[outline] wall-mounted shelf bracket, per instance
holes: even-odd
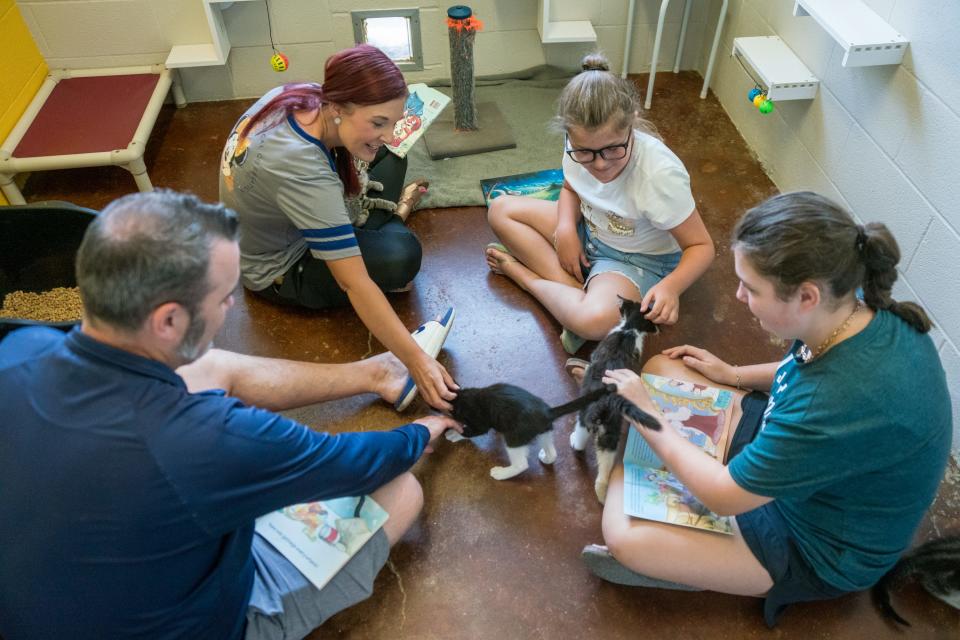
[[[540,0],[539,4],[538,27],[542,43],[596,42],[597,36],[592,23],[588,20],[573,20],[555,21],[551,19],[551,0]]]
[[[203,6],[209,29],[211,41],[206,43],[173,46],[165,64],[167,68],[175,68],[222,65],[226,62],[231,47],[220,11],[230,7],[235,2],[247,2],[255,0],[200,0]]]
[[[813,99],[818,91],[819,80],[780,38],[775,36],[734,38],[733,55],[738,56],[748,67],[752,68],[766,89],[768,98],[775,101],[808,99]]]
[[[895,30],[860,0],[795,0],[794,16],[810,16],[820,24],[826,31],[845,50],[842,65],[846,67],[900,64],[909,43],[907,39]]]

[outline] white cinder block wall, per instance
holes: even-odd
[[[917,301],[927,309],[937,325],[934,335],[954,400],[954,455],[960,455],[960,65],[960,3],[955,0],[865,0],[866,4],[911,42],[901,66],[841,67],[843,51],[812,18],[792,16],[794,0],[730,0],[727,26],[724,32],[713,88],[727,112],[780,190],[812,189],[841,202],[863,222],[881,221],[892,230],[901,247],[900,277],[894,292],[896,299]],[[731,54],[733,37],[778,35],[822,82],[815,100],[777,102],[775,112],[763,117],[745,98],[753,83]],[[720,0],[712,0],[711,16],[717,13]]]
[[[232,49],[227,66],[184,69],[180,71],[188,101],[198,101],[256,97],[278,84],[298,80],[322,81],[324,60],[335,51],[353,45],[352,10],[419,7],[425,70],[405,74],[411,83],[449,78],[449,46],[446,24],[446,8],[457,3],[416,0],[270,0],[270,13],[275,43],[291,60],[291,69],[282,75],[271,70],[266,2],[237,2],[222,13]],[[81,68],[162,63],[173,45],[210,42],[200,0],[16,0],[49,67]],[[477,0],[467,3],[486,25],[474,44],[477,76],[513,72],[547,63],[574,69],[591,44],[541,44],[537,28],[538,0]],[[622,67],[628,0],[552,0],[553,19],[590,19],[598,34],[598,45],[606,52],[615,71]],[[636,73],[648,70],[660,0],[637,0],[629,72]],[[693,0],[682,68],[703,69],[704,22],[710,2]],[[682,0],[673,0],[668,13],[658,67],[662,70],[672,69],[682,14]]]
[[[960,3],[956,0],[866,0],[867,4],[912,42],[901,66],[842,68],[840,47],[810,18],[792,17],[793,0],[731,0],[712,87],[730,116],[781,190],[814,189],[843,203],[863,221],[882,221],[892,229],[904,251],[896,297],[920,301],[938,324],[934,334],[954,397],[955,453],[960,454],[960,190],[960,33]],[[181,70],[186,94],[190,101],[256,97],[277,83],[298,80],[322,80],[323,59],[354,42],[350,10],[420,7],[425,70],[407,75],[411,83],[449,77],[449,56],[444,13],[450,4],[415,0],[270,0],[275,42],[291,58],[291,70],[281,76],[270,69],[265,2],[239,2],[223,13],[233,49],[227,65]],[[19,8],[50,67],[77,68],[161,63],[173,45],[208,41],[201,0],[18,0]],[[538,0],[478,0],[468,3],[486,24],[475,45],[477,75],[516,71],[545,63],[573,68],[590,46],[581,44],[541,45],[537,31]],[[729,54],[734,36],[779,35],[821,80],[821,90],[813,101],[779,102],[774,113],[763,117],[745,99],[752,82]],[[590,19],[615,71],[622,67],[628,0],[553,0],[553,19]],[[694,3],[681,68],[704,70],[721,0],[690,0]],[[660,0],[637,0],[629,72],[648,71]],[[684,2],[671,1],[658,69],[672,69]]]

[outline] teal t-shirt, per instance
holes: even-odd
[[[951,446],[952,415],[945,375],[933,342],[888,311],[880,311],[863,331],[831,348],[823,356],[805,364],[795,359],[796,343],[777,370],[761,430],[756,439],[729,463],[729,471],[736,484],[755,494],[771,497],[789,526],[799,550],[823,581],[843,590],[861,590],[874,584],[896,561],[909,544],[942,479]]]

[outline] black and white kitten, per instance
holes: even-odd
[[[930,541],[905,554],[900,560],[872,589],[874,600],[884,614],[902,625],[910,626],[910,623],[896,612],[890,602],[890,590],[899,586],[912,577],[916,577],[927,592],[954,607],[960,609],[960,532],[953,535]]]
[[[505,480],[525,471],[528,467],[527,455],[529,444],[538,439],[541,448],[538,457],[543,464],[552,464],[557,457],[552,434],[553,422],[559,417],[577,410],[597,400],[616,393],[616,385],[599,385],[586,394],[560,406],[551,407],[539,397],[517,386],[503,383],[481,388],[463,388],[458,390],[456,398],[451,402],[453,406],[452,417],[463,425],[462,435],[450,430],[445,434],[449,441],[453,441],[480,436],[492,429],[502,434],[506,443],[510,465],[505,467],[493,467],[489,473],[494,479]],[[640,411],[631,403],[627,402],[636,411]]]
[[[576,425],[569,439],[573,450],[584,451],[590,435],[593,435],[598,469],[595,484],[595,492],[600,502],[604,504],[610,475],[612,471],[621,435],[624,415],[649,428],[659,430],[661,425],[654,417],[640,410],[620,395],[608,395],[587,406],[579,412]],[[606,370],[627,369],[640,372],[644,334],[658,332],[657,325],[644,317],[641,303],[621,298],[620,314],[621,320],[596,347],[592,354],[581,383],[581,392],[585,396],[604,386],[602,379]],[[625,403],[640,413],[634,415],[625,410]]]

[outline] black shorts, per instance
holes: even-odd
[[[774,584],[765,597],[763,610],[765,623],[772,628],[790,604],[801,602],[836,598],[848,592],[832,586],[821,579],[803,556],[792,538],[788,525],[774,502],[770,502],[760,507],[737,516],[736,521],[747,545],[755,557],[768,572]],[[757,435],[767,401],[766,394],[751,392],[742,402],[743,415],[735,433],[728,459],[733,457]]]

